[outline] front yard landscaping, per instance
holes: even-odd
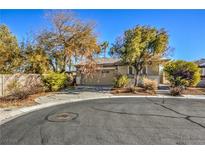
[[[111,90],[111,94],[118,95],[139,95],[143,96],[154,95],[152,96],[156,95],[155,93],[146,91],[145,89],[140,87],[130,88],[126,87],[128,88],[112,88]]]
[[[23,107],[32,106],[38,104],[35,101],[35,99],[41,96],[49,95],[47,94],[49,93],[41,92],[43,93],[39,93],[30,95],[27,97],[23,99],[12,99],[11,97],[11,99],[7,97],[1,97],[0,100],[0,108],[16,108]]]
[[[14,74],[8,77],[6,81],[4,86],[5,90],[4,92],[5,94],[4,96],[0,97],[0,108],[15,108],[20,107],[31,106],[36,104],[35,99],[41,96],[44,96],[56,91],[58,91],[68,86],[69,82],[65,73],[58,73],[52,72],[46,74],[40,75]]]
[[[10,99],[7,97],[1,97],[0,100],[0,108],[15,108],[31,106],[36,105],[35,99],[39,97],[44,96],[51,94],[55,94],[51,92],[43,92],[39,93],[30,95],[27,97],[23,99]],[[132,88],[128,88],[128,87],[126,88],[112,88],[110,92],[112,94],[118,96],[134,96],[138,95],[141,96],[157,96],[157,94],[155,93],[149,92],[144,90],[144,88],[138,87]],[[205,95],[205,88],[201,88],[189,87],[190,88],[185,88],[187,89],[183,91],[182,95]]]
[[[157,96],[157,90],[155,91],[148,91],[141,87],[129,88],[131,87],[126,87],[124,88],[112,88],[110,93],[114,95],[129,95],[136,96],[134,95],[147,96]],[[205,95],[205,88],[191,87],[187,87],[186,89],[182,91],[181,95]],[[171,96],[170,92],[168,92],[168,96],[169,95]]]
[[[200,88],[190,87],[188,88],[181,93],[184,95],[205,95],[205,88]]]

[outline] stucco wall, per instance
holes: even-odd
[[[205,68],[201,68],[201,72],[202,76],[205,76]]]
[[[154,76],[158,76],[159,74],[159,65],[148,65],[147,68],[147,75]]]
[[[17,73],[19,74],[10,74],[6,75],[4,74],[0,74],[0,96],[5,96],[10,94],[8,90],[7,89],[8,85],[14,81],[16,81],[19,85],[21,90],[30,90],[32,88],[39,87],[43,87],[43,83],[39,74],[21,74]]]
[[[160,69],[159,71],[159,65],[147,65],[147,75],[156,76],[157,76],[161,73],[159,73]],[[128,66],[126,65],[122,66],[118,66],[118,73],[127,75],[128,73]],[[135,74],[135,69],[133,71]]]
[[[131,82],[130,84],[134,83],[134,75],[128,75],[128,67],[128,65],[125,65],[121,66],[112,67],[100,68],[103,70],[99,70],[92,75],[92,77],[88,77],[84,75],[78,73],[78,80],[79,80],[81,85],[113,85],[114,83],[114,78],[115,78],[117,74],[121,74],[126,75],[130,78]],[[159,65],[148,65],[147,68],[147,74],[149,79],[151,79],[156,80],[160,84]],[[135,70],[133,70],[133,73],[135,73]],[[107,71],[109,72],[105,73],[107,69]],[[104,74],[103,72],[104,70]]]
[[[128,66],[118,66],[118,73],[121,74],[127,75],[128,73]]]
[[[3,96],[3,75],[0,74],[0,96]]]
[[[202,79],[197,86],[200,87],[205,88],[205,79]]]

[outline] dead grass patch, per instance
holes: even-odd
[[[1,97],[0,100],[0,108],[16,108],[21,107],[32,106],[36,104],[35,99],[41,96],[44,96],[48,94],[49,93],[43,92],[41,93],[39,93],[30,95],[24,99],[8,99],[5,97]]]
[[[111,89],[111,94],[118,95],[140,95],[144,96],[151,95],[156,95],[150,92],[145,91],[145,89],[140,87],[136,87],[134,88],[115,88]]]
[[[182,92],[182,94],[187,95],[205,95],[205,88],[198,88],[190,87],[188,88]]]

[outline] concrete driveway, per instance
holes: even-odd
[[[48,108],[33,112],[8,122],[0,126],[0,144],[205,144],[205,100],[174,99],[148,98],[112,98],[106,99],[84,101],[76,103],[66,104]]]

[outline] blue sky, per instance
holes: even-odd
[[[159,28],[165,28],[168,32],[170,36],[170,47],[175,48],[174,52],[172,56],[174,59],[195,60],[202,58],[205,58],[205,10],[73,10],[81,19],[86,20],[94,20],[96,23],[96,32],[100,41],[108,40],[110,44],[114,41],[116,37],[122,35],[124,31],[136,25],[148,25],[153,26]],[[0,23],[6,24],[17,38],[20,41],[25,37],[32,31],[35,32],[42,29],[48,25],[45,19],[44,15],[47,10],[0,10]]]

